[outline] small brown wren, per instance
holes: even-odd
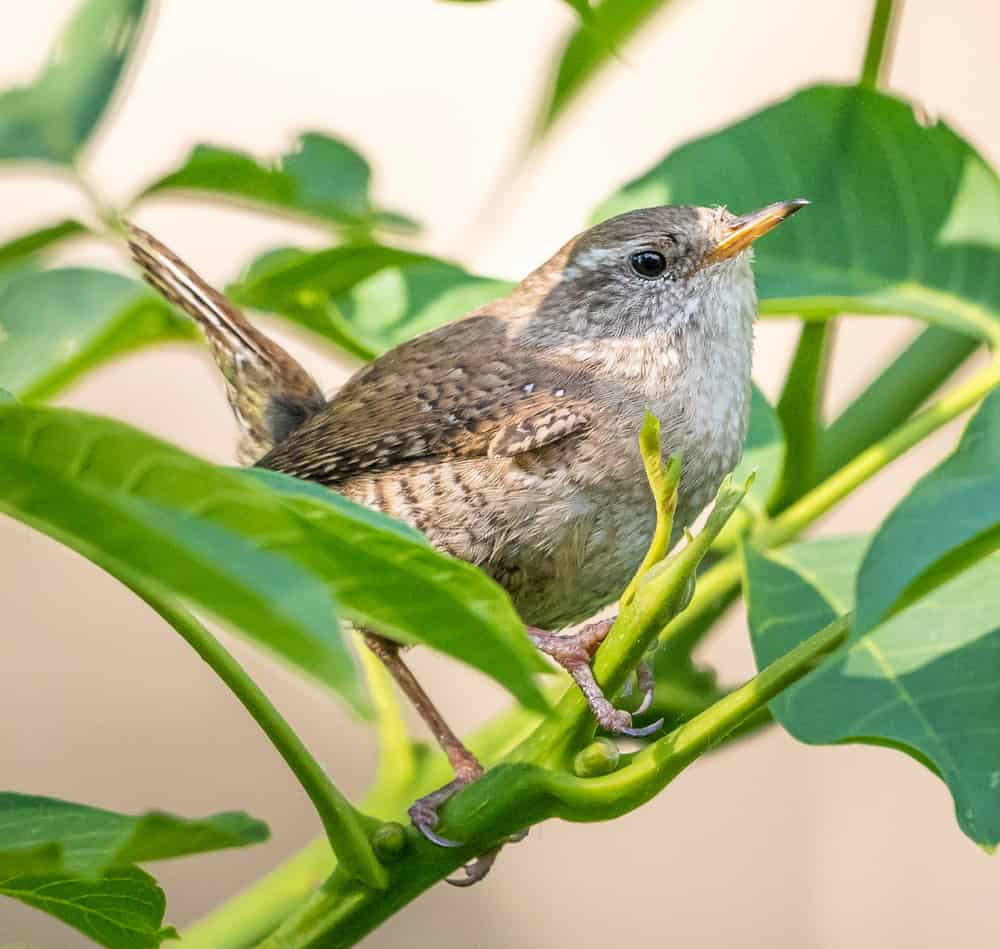
[[[151,283],[202,326],[226,380],[228,396],[241,428],[240,460],[308,479],[413,525],[441,550],[479,566],[507,590],[535,642],[564,665],[584,690],[600,724],[611,733],[635,734],[629,713],[613,708],[594,681],[589,662],[609,624],[593,624],[572,637],[550,632],[579,623],[619,596],[640,563],[656,525],[654,505],[645,481],[637,437],[647,409],[660,418],[663,455],[684,457],[676,518],[677,531],[692,522],[739,459],[748,424],[755,294],[751,243],[809,202],[794,199],[739,217],[722,208],[665,206],[614,216],[573,238],[506,297],[396,347],[358,371],[328,400],[303,368],[164,246],[137,227],[127,229],[133,254]],[[456,781],[415,804],[410,814],[422,831],[435,841],[436,807],[482,769],[447,726],[400,657],[398,645],[371,632],[367,640],[417,707],[455,767]]]

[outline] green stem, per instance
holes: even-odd
[[[520,827],[556,816],[573,821],[602,820],[625,814],[651,798],[701,754],[716,745],[783,690],[813,669],[817,659],[836,647],[845,639],[850,619],[842,618],[808,639],[751,680],[690,721],[635,755],[625,768],[604,777],[578,778],[568,772],[554,772],[527,765],[503,765],[464,791],[451,804],[470,838],[495,841]],[[335,949],[352,945],[460,864],[464,854],[423,845],[391,868],[393,884],[386,894],[376,894],[336,871],[320,892],[292,916],[260,949]]]
[[[763,525],[753,536],[756,543],[765,548],[781,544],[790,540],[865,481],[926,437],[977,403],[1000,383],[1000,358],[994,357],[986,367],[896,430],[858,455],[841,469],[771,521]]]
[[[626,767],[603,777],[581,778],[565,772],[547,772],[547,784],[560,803],[555,814],[564,820],[579,821],[609,820],[629,812],[652,798],[693,761],[728,735],[788,687],[813,669],[817,660],[844,643],[850,626],[850,615],[845,615],[802,642],[741,687],[732,691],[701,713],[636,754]]]
[[[887,50],[891,50],[891,43],[894,30],[893,0],[876,0],[868,35],[867,43],[860,81],[861,86],[873,89],[879,87],[880,79],[887,65]]]
[[[266,937],[309,898],[336,869],[336,861],[326,838],[320,838],[309,844],[300,852],[213,911],[183,934],[184,949],[247,949]],[[524,739],[537,726],[539,715],[520,707],[516,707],[497,716],[467,739],[465,743],[488,768]],[[383,820],[406,820],[406,808],[415,798],[444,784],[451,777],[450,765],[442,753],[436,752],[418,772],[414,783],[405,788],[400,787],[393,801],[373,790],[360,805],[363,811]]]
[[[939,327],[931,326],[922,331],[844,411],[827,428],[822,441],[818,466],[818,477],[822,479],[829,476],[866,448],[889,434],[934,394],[981,344],[979,339]]]
[[[384,888],[388,882],[387,874],[374,853],[367,833],[372,821],[356,810],[340,792],[288,723],[244,669],[210,632],[187,611],[163,598],[141,583],[130,582],[129,587],[175,629],[226,685],[258,724],[299,781],[318,813],[330,843],[346,870],[373,887]]]
[[[799,339],[777,407],[777,412],[785,435],[787,448],[778,505],[778,509],[802,495],[815,484],[823,425],[822,412],[828,372],[829,352],[835,331],[835,322],[831,317],[818,322],[804,321],[801,326]]]

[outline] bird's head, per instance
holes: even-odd
[[[554,257],[522,282],[521,290],[539,301],[534,308],[536,330],[560,330],[591,337],[641,335],[655,328],[680,329],[698,318],[726,319],[753,318],[755,297],[751,265],[753,243],[808,203],[804,198],[770,205],[748,214],[737,215],[722,207],[664,206],[630,211],[601,222],[568,242]]]

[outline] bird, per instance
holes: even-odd
[[[613,734],[640,736],[660,727],[634,728],[629,712],[614,707],[595,681],[589,664],[611,621],[595,622],[567,634],[619,597],[643,559],[655,527],[655,504],[646,484],[637,435],[648,411],[660,421],[662,453],[683,458],[671,544],[692,523],[739,460],[748,428],[756,296],[752,259],[754,242],[810,202],[797,198],[738,215],[721,206],[666,205],[624,212],[578,233],[504,297],[479,307],[463,317],[400,344],[358,370],[330,398],[296,361],[164,244],[134,224],[123,224],[131,252],[147,281],[201,326],[221,372],[240,431],[239,460],[327,486],[350,500],[400,519],[418,530],[439,550],[477,565],[507,591],[533,642],[567,670],[585,694],[600,727]],[[412,823],[435,844],[455,845],[435,832],[438,807],[484,770],[444,720],[401,656],[401,645],[368,629],[364,638],[420,713],[453,766],[455,779],[410,807]],[[485,876],[489,860],[466,870],[469,882]]]

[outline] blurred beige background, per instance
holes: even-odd
[[[594,203],[674,146],[815,80],[850,80],[859,70],[871,2],[805,3],[800,0],[680,0],[630,46],[501,201],[486,201],[509,164],[557,35],[572,19],[557,0],[505,0],[479,6],[423,0],[284,0],[280,4],[231,0],[164,0],[126,100],[87,156],[92,177],[116,201],[175,164],[194,142],[211,141],[265,154],[282,151],[298,129],[317,128],[347,137],[374,162],[376,197],[426,223],[422,246],[498,276],[520,276],[583,224]],[[657,800],[623,820],[596,826],[546,825],[505,854],[487,883],[466,892],[439,886],[365,942],[370,947],[594,947],[622,943],[710,947],[976,947],[1000,940],[1000,865],[959,834],[945,787],[907,757],[871,747],[807,748],[775,730],[697,764]],[[250,720],[180,640],[129,593],[78,556],[11,521],[0,523],[0,748],[3,786],[133,811],[157,805],[191,815],[242,807],[270,821],[274,839],[257,848],[157,865],[155,871],[168,893],[168,921],[182,927],[303,844],[319,830],[307,800]],[[1000,162],[997,55],[1000,6],[991,0],[908,0],[889,84],[966,132],[994,163]],[[219,461],[230,461],[233,431],[219,383],[203,351],[175,346],[128,357],[88,377],[59,402],[119,417]],[[252,254],[290,239],[317,244],[318,234],[274,219],[205,204],[162,200],[143,207],[137,217],[218,282],[227,281]],[[328,696],[226,637],[348,793],[361,793],[375,766],[369,733]],[[0,2],[0,86],[25,78],[37,64],[73,0]],[[70,186],[52,177],[0,168],[0,240],[84,206]],[[891,467],[829,518],[824,531],[864,530],[954,441],[954,429]],[[912,329],[905,321],[856,321],[846,327],[837,347],[833,402],[839,405]],[[454,722],[468,728],[504,704],[505,698],[471,671],[420,652],[414,662]],[[72,931],[6,900],[0,904],[0,946],[75,947],[85,944]],[[787,323],[760,327],[756,377],[774,396],[793,337]],[[740,616],[705,652],[732,679],[752,670]],[[346,373],[303,338],[288,343],[333,388]],[[105,248],[79,245],[64,260],[126,266]],[[615,883],[595,893],[593,866],[604,866]]]

